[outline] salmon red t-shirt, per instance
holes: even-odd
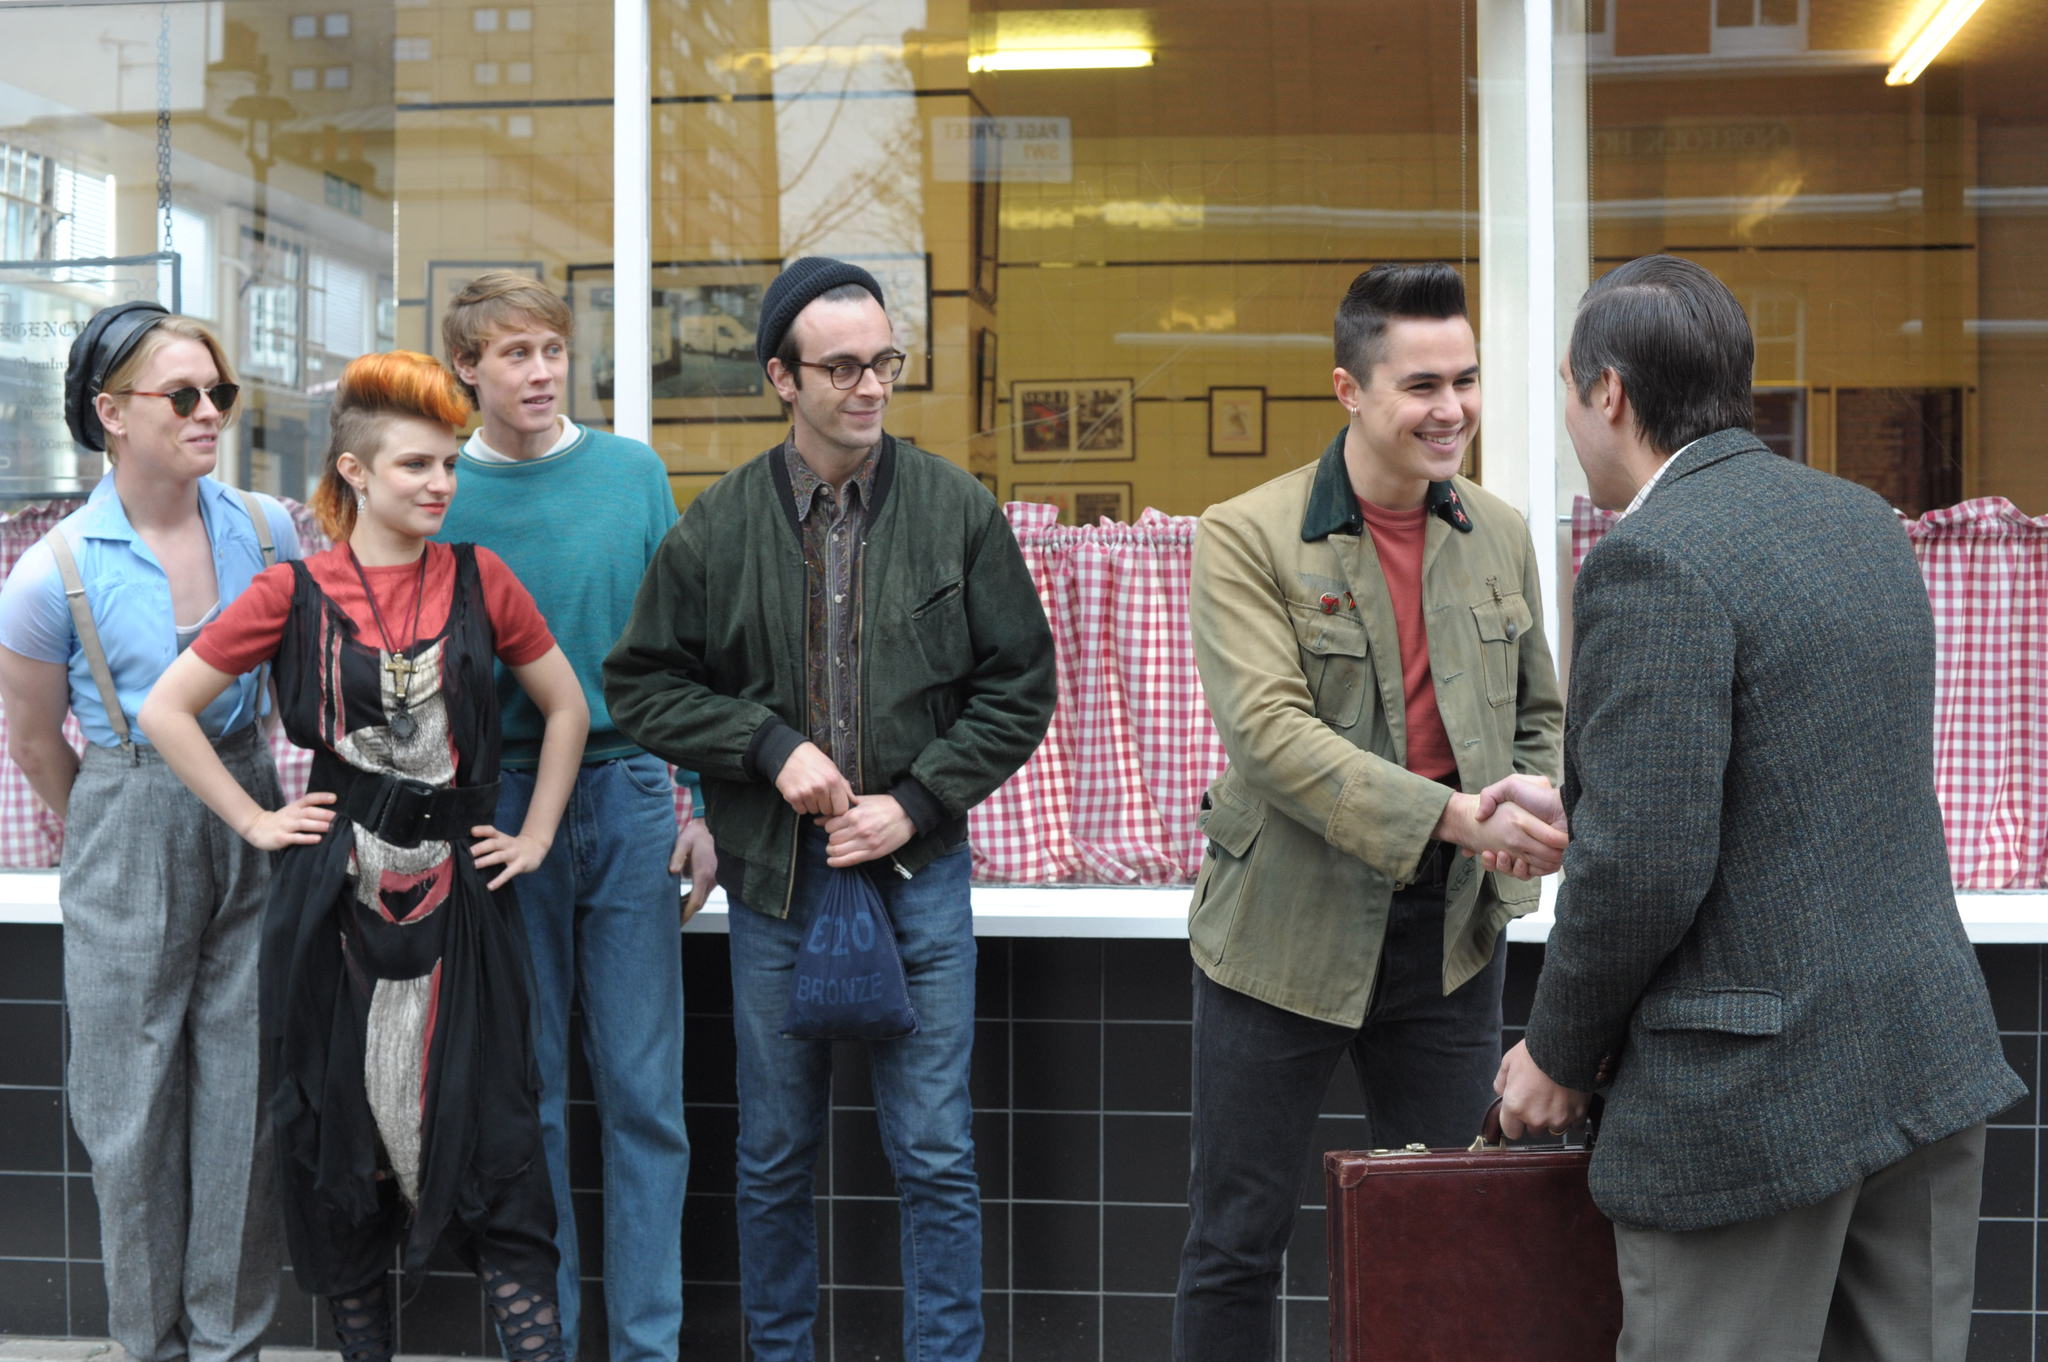
[[[1421,589],[1422,566],[1428,511],[1426,506],[1409,511],[1390,510],[1357,498],[1372,539],[1393,605],[1399,643],[1407,741],[1406,769],[1431,779],[1455,784],[1457,772],[1455,757],[1435,699]]]
[[[263,571],[202,633],[191,647],[208,665],[238,676],[274,659],[291,605],[293,578],[290,564],[279,564]],[[428,543],[424,595],[419,604],[417,633],[413,631],[415,584],[420,580],[418,563],[365,568],[394,647],[403,650],[419,638],[433,638],[447,623],[456,577],[454,551],[448,544]],[[554,647],[554,639],[530,594],[498,556],[481,546],[474,549],[482,591],[495,637],[497,658],[514,667],[536,660]],[[347,614],[363,644],[376,647],[383,639],[348,550],[340,545],[303,560],[318,586]]]

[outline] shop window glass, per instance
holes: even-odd
[[[1347,7],[1261,1],[1088,10],[1005,4],[879,0],[855,13],[776,0],[727,0],[652,10],[655,439],[686,497],[782,436],[780,409],[748,350],[762,289],[781,261],[811,252],[857,257],[879,275],[911,361],[891,403],[891,428],[978,473],[997,491],[1113,485],[1127,517],[1149,506],[1187,515],[1316,457],[1342,423],[1329,387],[1331,314],[1351,278],[1377,260],[1463,260],[1477,310],[1477,151],[1471,141],[1475,22],[1469,4],[1383,6],[1368,24]],[[579,315],[607,326],[608,271],[575,269],[569,283]],[[1027,415],[1046,404],[1069,418],[1063,444]],[[578,373],[578,403],[604,402],[595,362]]]
[[[2048,41],[2037,7],[1984,5],[1914,83],[1886,85],[1886,68],[1911,36],[1912,9],[1884,0],[1716,0],[1711,20],[1692,6],[1620,6],[1609,55],[1587,40],[1592,274],[1658,249],[1692,257],[1722,275],[1749,309],[1758,337],[1758,387],[1803,394],[1801,443],[1810,462],[1873,486],[1909,516],[1968,497],[2004,495],[2030,514],[2048,513],[2048,464],[2037,448],[2048,419],[2048,391],[2040,382],[2048,344],[2048,190],[2048,90],[2039,79]]]

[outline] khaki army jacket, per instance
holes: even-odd
[[[1369,1006],[1391,894],[1414,876],[1452,791],[1406,769],[1405,699],[1392,600],[1346,473],[1341,433],[1319,461],[1211,508],[1201,519],[1195,543],[1191,603],[1194,644],[1203,688],[1231,765],[1209,789],[1201,822],[1208,848],[1189,912],[1194,960],[1216,983],[1299,1014],[1347,1026],[1360,1025]],[[1423,602],[1437,702],[1467,793],[1517,771],[1559,780],[1562,705],[1544,630],[1534,547],[1519,513],[1469,480],[1458,478],[1431,488],[1422,575]],[[1446,890],[1443,978],[1446,993],[1486,965],[1505,922],[1536,908],[1538,884],[1485,872],[1475,859],[1452,862]]]

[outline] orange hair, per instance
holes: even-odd
[[[330,414],[332,434],[321,479],[308,501],[324,533],[337,545],[346,540],[354,528],[356,516],[355,491],[338,472],[338,457],[348,451],[368,465],[382,448],[388,424],[397,419],[420,419],[436,422],[459,432],[471,415],[472,405],[453,374],[432,356],[413,351],[397,350],[363,355],[347,364],[340,377]]]

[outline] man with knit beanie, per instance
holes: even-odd
[[[968,1086],[976,978],[965,815],[1027,759],[1045,733],[1055,698],[1050,631],[1009,526],[993,497],[964,469],[885,434],[882,418],[903,363],[877,282],[856,264],[816,257],[793,261],[765,292],[756,354],[792,417],[787,439],[708,487],[659,547],[628,625],[604,666],[609,714],[635,742],[702,775],[729,913],[739,1098],[738,1191],[742,1301],[755,1362],[810,1360],[819,1284],[811,1186],[830,1096],[831,1041],[782,1036],[793,965],[835,866],[867,872],[892,920],[920,1029],[902,1039],[867,1042],[880,1134],[901,1193],[904,1357],[965,1362],[981,1354],[981,1235]]]
[[[532,593],[581,680],[592,716],[582,764],[559,835],[542,867],[514,881],[534,963],[535,1046],[541,1074],[543,1135],[556,1204],[563,1338],[576,1356],[581,1283],[565,1124],[570,1004],[579,1006],[602,1139],[604,1300],[611,1362],[675,1362],[682,1318],[680,1231],[689,1158],[681,1089],[683,1012],[679,925],[703,903],[713,881],[715,854],[702,820],[678,818],[667,764],[634,744],[608,717],[599,678],[603,657],[625,625],[641,575],[677,515],[664,464],[647,445],[574,423],[563,414],[572,316],[564,301],[530,278],[500,271],[481,275],[454,299],[442,327],[448,360],[481,409],[482,425],[461,450],[460,483],[440,538],[484,544],[500,555]],[[531,702],[500,667],[503,745],[499,825],[518,826],[532,793],[543,724]],[[693,880],[688,903],[681,901],[680,876]]]

